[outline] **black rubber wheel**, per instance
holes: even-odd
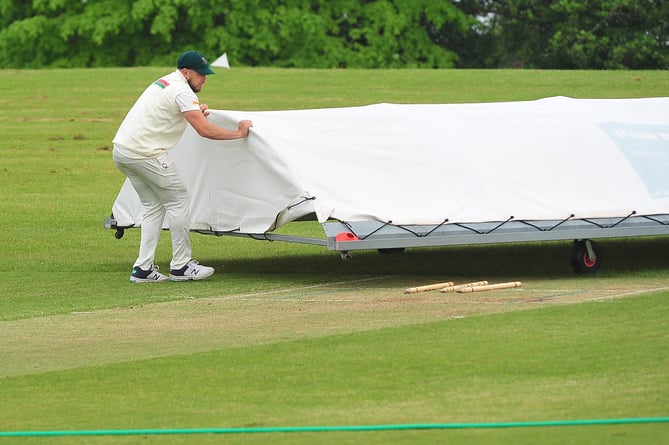
[[[121,239],[124,235],[124,229],[120,228],[118,228],[115,232],[115,238],[117,239]]]
[[[347,251],[340,251],[341,259],[344,261],[349,261],[352,259],[352,255]]]
[[[597,243],[590,241],[591,246],[594,257],[590,259],[586,245],[586,240],[575,240],[573,249],[571,262],[573,270],[578,274],[594,274],[600,269],[602,262],[601,250]]]

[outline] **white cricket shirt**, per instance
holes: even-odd
[[[199,110],[199,100],[188,84],[184,76],[177,70],[150,84],[126,115],[113,140],[115,148],[122,155],[133,159],[150,158],[159,156],[172,147],[179,141],[188,123],[183,115],[185,111]]]

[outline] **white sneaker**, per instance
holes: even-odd
[[[203,280],[211,276],[214,272],[215,268],[201,265],[195,260],[191,260],[182,268],[177,270],[173,268],[170,272],[169,279],[173,281]]]
[[[160,282],[164,282],[169,280],[167,276],[159,272],[158,269],[159,269],[157,265],[152,265],[148,271],[142,269],[138,267],[134,267],[132,273],[130,277],[130,282],[135,283],[145,283]]]

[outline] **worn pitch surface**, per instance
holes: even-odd
[[[437,290],[406,295],[403,289],[432,283],[409,282],[405,279],[378,276],[346,281],[317,283],[312,285],[277,289],[261,292],[193,299],[123,308],[41,317],[0,323],[0,356],[5,357],[0,368],[2,376],[14,376],[164,356],[186,354],[367,330],[521,310],[538,309],[549,306],[625,298],[669,289],[669,281],[665,279],[646,279],[642,280],[582,278],[555,280],[525,280],[519,288],[470,293],[442,293]],[[456,280],[456,284],[474,280]],[[517,281],[511,276],[508,281]]]

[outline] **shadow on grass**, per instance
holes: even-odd
[[[571,266],[572,241],[558,241],[541,243],[505,244],[408,249],[400,253],[380,253],[376,251],[351,251],[352,259],[344,262],[338,252],[333,252],[321,247],[310,247],[297,254],[291,247],[282,255],[280,247],[272,246],[271,254],[261,250],[263,257],[230,258],[225,267],[227,272],[238,274],[310,274],[322,276],[416,275],[500,278],[529,277],[572,277],[576,275]],[[614,276],[622,273],[642,276],[669,277],[669,237],[636,238],[597,240],[601,250],[602,267],[596,276]],[[209,259],[212,264],[218,261]]]

